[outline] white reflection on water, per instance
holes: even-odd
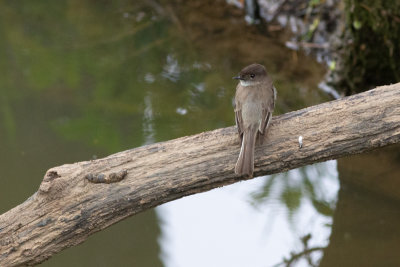
[[[144,144],[151,144],[155,142],[154,139],[154,120],[152,104],[151,95],[147,94],[144,99],[145,109],[144,108],[143,121],[143,134],[146,138]]]
[[[187,113],[187,109],[180,107],[179,106],[176,110],[177,113],[181,115],[186,115]]]
[[[219,266],[241,267],[246,266],[257,267],[274,266],[290,256],[291,251],[298,252],[302,249],[300,238],[305,235],[310,233],[312,237],[309,243],[310,247],[327,246],[331,230],[332,217],[319,214],[307,197],[302,197],[300,207],[289,221],[288,216],[288,208],[276,196],[278,191],[282,189],[282,185],[273,186],[270,196],[264,204],[254,206],[251,195],[260,189],[269,177],[259,177],[259,178],[238,183],[225,187],[187,197],[162,205],[156,209],[160,221],[161,233],[159,240],[161,251],[161,259],[166,267],[208,267]],[[323,194],[326,202],[336,201],[339,185],[336,161],[328,161],[317,165],[324,171],[322,175],[316,171],[315,165],[309,167],[308,176],[312,176],[309,180],[319,182],[318,195]],[[300,175],[298,170],[293,170],[288,173],[289,180],[294,184],[298,183]],[[322,252],[312,253],[313,258],[321,258]],[[309,266],[305,261],[299,262],[294,266]],[[277,181],[284,180],[277,176]]]
[[[145,77],[144,75],[144,80],[148,83],[150,83],[148,84],[154,83],[155,79],[155,76],[151,73],[146,73]]]
[[[177,82],[179,79],[181,73],[181,69],[178,63],[178,61],[174,56],[174,55],[169,54],[166,59],[166,63],[163,68],[162,75],[164,77],[168,79],[173,82]]]

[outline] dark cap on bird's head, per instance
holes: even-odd
[[[233,79],[236,79],[244,81],[258,80],[263,78],[267,76],[267,74],[266,70],[264,66],[260,64],[254,63],[242,69],[237,77],[233,77]]]

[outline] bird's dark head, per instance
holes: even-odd
[[[254,63],[242,69],[237,77],[233,77],[234,79],[238,79],[240,82],[242,86],[248,86],[257,84],[261,82],[266,78],[268,77],[267,74],[266,70],[264,66],[260,64]]]

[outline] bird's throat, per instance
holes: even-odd
[[[245,87],[249,86],[253,86],[258,84],[261,82],[252,81],[240,80],[240,82],[241,86]]]

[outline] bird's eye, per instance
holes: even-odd
[[[250,77],[253,78],[255,77],[255,74],[250,74]]]

